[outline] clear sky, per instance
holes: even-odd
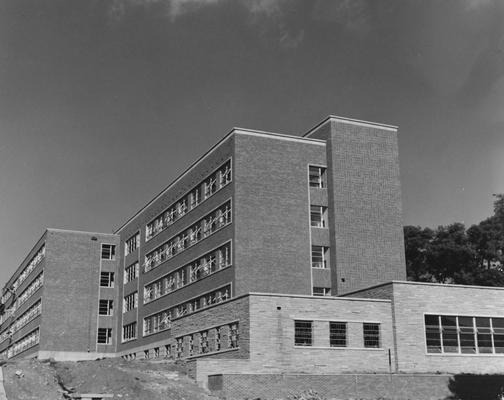
[[[0,285],[14,271],[46,227],[112,232],[234,126],[300,135],[330,114],[398,125],[404,213],[404,223],[432,227],[457,221],[473,224],[491,215],[493,193],[504,193],[504,0],[122,0],[50,1],[0,0]]]

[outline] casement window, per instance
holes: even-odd
[[[312,227],[325,228],[328,226],[327,219],[327,207],[315,205],[310,206],[310,222]]]
[[[138,292],[134,292],[124,297],[123,304],[123,313],[125,313],[129,311],[138,307]]]
[[[304,321],[294,320],[294,342],[295,346],[312,346],[313,340],[313,321]]]
[[[99,315],[102,315],[109,316],[113,315],[113,300],[104,299],[100,299],[99,302]]]
[[[139,264],[140,263],[136,262],[135,263],[125,268],[124,275],[124,284],[125,284],[133,280],[138,278],[139,274]]]
[[[131,340],[136,339],[137,335],[137,322],[134,322],[123,326],[122,331],[122,340],[123,342]]]
[[[106,345],[112,344],[112,328],[98,328],[97,343],[100,344],[108,344]]]
[[[138,232],[127,240],[126,239],[125,246],[125,256],[126,256],[132,253],[138,249],[140,245],[140,233]]]
[[[380,325],[375,323],[363,323],[363,330],[364,348],[380,348]]]
[[[494,317],[462,316],[444,315],[425,315],[424,318],[427,352],[432,354],[441,353],[468,354],[504,354],[504,318]]]
[[[347,347],[347,326],[346,322],[329,322],[329,337],[330,347]]]
[[[113,288],[114,286],[114,272],[101,272],[100,275],[100,287],[106,287]]]
[[[313,287],[313,296],[331,296],[331,288],[323,287]]]
[[[325,188],[327,187],[326,182],[326,168],[323,167],[309,166],[309,186],[315,188]]]
[[[101,247],[101,259],[104,260],[114,260],[115,258],[115,247],[117,246],[110,244],[102,244]]]
[[[324,269],[328,268],[329,248],[324,246],[312,245],[311,259],[312,263],[312,268]]]

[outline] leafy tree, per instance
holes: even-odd
[[[405,226],[404,231],[407,273],[409,280],[429,282],[450,283],[492,286],[504,286],[504,194],[495,195],[494,210],[494,215],[475,225],[466,230],[463,224],[456,223],[445,226],[440,226],[435,230],[412,226]]]

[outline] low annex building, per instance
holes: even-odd
[[[301,137],[235,128],[112,234],[80,232],[48,229],[2,290],[0,324],[0,352],[5,358],[30,357],[65,359],[90,359],[107,356],[191,359],[195,377],[204,384],[215,375],[228,373],[263,374],[427,373],[500,372],[504,365],[504,289],[406,282],[397,137],[397,128],[393,126],[330,116]]]

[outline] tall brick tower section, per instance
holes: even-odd
[[[326,140],[330,236],[331,244],[334,254],[331,258],[331,270],[333,295],[340,295],[356,290],[392,280],[406,280],[406,275],[402,221],[402,212],[397,135],[397,127],[330,116],[306,134],[306,137]]]

